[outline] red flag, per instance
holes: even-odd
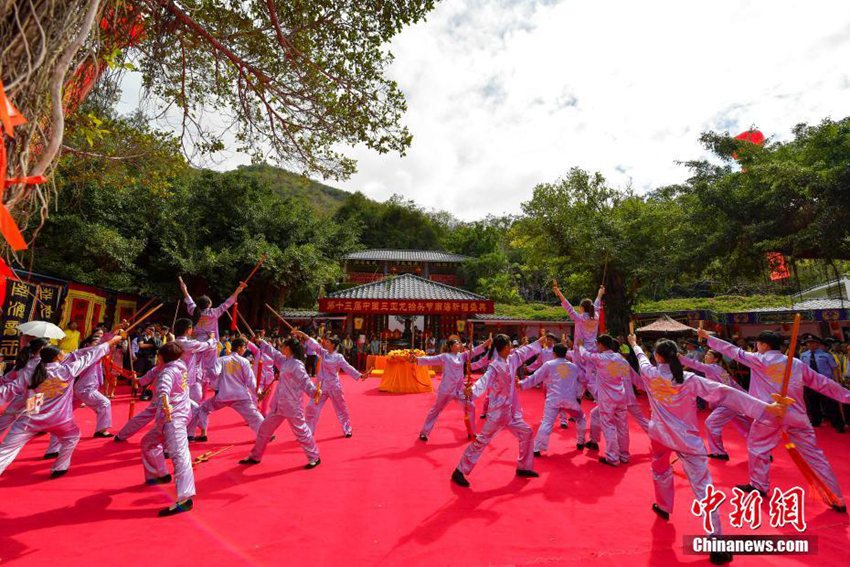
[[[238,329],[237,321],[238,313],[238,302],[234,302],[232,309],[231,321],[230,330],[233,331],[237,331]]]
[[[16,275],[1,257],[0,260],[0,306],[5,302],[7,280],[10,279],[14,281],[19,281]]]
[[[601,302],[598,316],[599,322],[599,334],[605,334],[607,331],[605,323],[604,310],[604,303]]]
[[[768,266],[770,270],[770,280],[775,281],[790,278],[790,273],[786,265],[786,262],[783,254],[779,252],[767,252],[766,255]]]

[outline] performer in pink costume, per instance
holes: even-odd
[[[808,387],[842,403],[850,403],[850,391],[831,379],[818,373],[798,359],[794,359],[788,389],[788,397],[794,400],[788,411],[789,416],[795,417],[797,425],[784,427],[787,435],[810,465],[839,499],[841,503],[831,505],[837,512],[846,513],[846,507],[836,476],[823,452],[817,445],[815,433],[806,413],[802,387]],[[759,334],[756,341],[757,352],[750,353],[711,335],[706,330],[699,330],[700,337],[707,340],[709,347],[751,368],[751,375],[749,393],[759,399],[765,401],[771,400],[773,394],[780,394],[787,358],[779,351],[783,339],[776,333],[767,330]],[[769,488],[770,453],[778,443],[780,436],[780,427],[774,423],[753,423],[748,438],[750,483],[738,487],[746,491],[758,490],[765,495]]]
[[[279,373],[279,384],[276,391],[276,396],[270,412],[260,426],[255,444],[248,457],[238,462],[248,465],[258,464],[278,427],[286,420],[293,434],[301,445],[308,459],[307,469],[312,469],[321,463],[319,451],[312,432],[305,419],[303,407],[303,398],[306,393],[312,399],[307,404],[314,404],[317,397],[321,395],[320,391],[313,383],[307,373],[304,364],[304,348],[295,338],[289,338],[284,343],[281,352],[276,351],[264,341],[259,342],[260,350],[272,358]]]
[[[486,341],[471,351],[461,351],[462,345],[457,339],[450,339],[447,344],[448,352],[433,356],[425,356],[417,358],[411,355],[411,359],[421,366],[442,366],[442,377],[435,401],[428,413],[419,435],[420,440],[427,441],[439,415],[448,404],[454,400],[461,404],[472,428],[473,436],[475,432],[475,408],[473,402],[465,397],[464,383],[467,361],[480,355],[490,346],[491,340]]]
[[[467,448],[452,476],[452,481],[461,486],[468,487],[470,482],[464,477],[472,471],[485,448],[500,431],[506,428],[519,440],[519,455],[517,463],[517,475],[523,477],[539,477],[538,473],[533,470],[532,429],[522,418],[522,410],[516,386],[516,372],[520,365],[534,353],[539,353],[542,347],[543,336],[539,341],[512,351],[510,337],[500,334],[493,339],[493,349],[497,355],[483,376],[476,381],[474,385],[466,389],[467,397],[475,399],[487,391],[490,403],[485,423],[473,441]]]
[[[73,418],[73,381],[84,371],[107,355],[110,347],[121,340],[121,336],[115,336],[106,343],[76,352],[67,363],[62,363],[65,356],[58,347],[46,346],[40,350],[40,361],[30,376],[23,373],[18,374],[15,380],[0,387],[0,400],[9,394],[27,397],[23,413],[15,422],[0,446],[0,475],[6,469],[27,442],[41,432],[53,433],[59,440],[58,456],[52,467],[51,478],[57,478],[67,473],[73,452],[80,438],[80,432]]]
[[[722,438],[722,429],[731,421],[744,438],[747,439],[752,422],[749,418],[736,413],[725,407],[719,406],[713,410],[705,421],[705,427],[708,434],[707,438],[709,450],[708,458],[723,460],[729,460],[729,456],[724,446]],[[714,380],[741,391],[745,391],[730,375],[722,365],[722,356],[718,351],[708,350],[702,363],[693,359],[680,355],[680,361],[685,368],[701,373],[708,379]]]
[[[785,405],[775,402],[769,405],[764,402],[738,390],[684,371],[678,357],[678,348],[674,342],[663,339],[656,343],[655,358],[658,366],[654,367],[638,345],[634,335],[629,335],[629,342],[638,358],[642,388],[648,393],[652,412],[649,427],[652,467],[656,499],[651,509],[662,519],[668,520],[674,501],[673,471],[670,458],[675,451],[682,462],[696,499],[704,499],[708,485],[712,484],[704,442],[700,436],[695,400],[697,396],[712,403],[724,406],[757,420],[773,423],[788,411]],[[733,560],[730,553],[711,553],[711,563],[720,564]],[[715,536],[721,533],[720,512],[716,510],[710,514]]]

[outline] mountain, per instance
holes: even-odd
[[[352,193],[326,185],[303,176],[268,164],[239,166],[238,171],[243,174],[255,177],[261,184],[272,188],[284,196],[293,196],[302,198],[313,206],[319,212],[325,214],[332,215]]]

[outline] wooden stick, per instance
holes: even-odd
[[[791,339],[787,353],[787,360],[782,382],[781,395],[786,398],[793,366],[794,358],[801,320],[801,316],[798,312],[794,318],[791,335]]]
[[[152,298],[146,302],[143,306],[135,310],[135,311],[131,317],[128,322],[130,322],[134,321],[136,317],[152,304],[155,300],[155,298]]]
[[[240,326],[238,320],[236,322],[237,331],[238,330],[240,334],[245,334]],[[255,335],[249,325],[248,329],[249,333],[248,335],[252,338],[256,337],[255,336]],[[233,321],[233,317],[229,311],[225,311],[225,312],[230,320]],[[237,310],[237,316],[241,317],[241,313]]]
[[[256,336],[251,326],[244,317],[241,313],[242,312],[237,310],[237,315],[238,317],[246,327],[248,329],[249,333],[252,338]]]
[[[176,325],[176,321],[178,317],[180,306],[183,300],[182,295],[178,297],[178,298],[174,315],[173,321],[170,330],[173,334],[174,328]]]
[[[265,307],[269,310],[277,317],[287,326],[290,331],[293,329],[292,325],[291,325],[286,321],[282,315],[281,315],[273,308],[267,303],[265,303]]]
[[[267,254],[263,254],[263,255],[249,274],[245,280],[243,280],[243,283],[247,284],[255,274],[262,265],[267,258]]]
[[[606,281],[608,264],[608,256],[606,253],[606,256],[604,264],[602,280],[602,284],[604,287]]]
[[[127,335],[128,355],[131,374],[133,376],[132,380],[131,397],[134,399],[138,393],[138,381],[135,376],[132,347],[132,341],[128,333]],[[131,410],[135,409],[132,406]]]
[[[634,320],[630,320],[629,323],[629,331],[631,335],[634,335],[635,333],[635,324]]]
[[[163,303],[161,303],[156,306],[148,311],[138,320],[129,327],[123,331],[126,335],[127,334],[136,327],[152,315],[152,314],[163,306]]]

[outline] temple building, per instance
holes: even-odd
[[[438,251],[374,249],[352,253],[344,257],[344,267],[347,283],[356,284],[370,283],[392,275],[412,274],[433,281],[457,287],[464,287],[464,281],[458,274],[458,269],[469,257],[461,255]]]
[[[444,338],[454,334],[468,336],[470,324],[477,340],[482,340],[491,333],[503,332],[513,336],[537,336],[544,329],[550,332],[572,334],[572,323],[564,316],[564,320],[552,321],[521,320],[494,314],[494,301],[466,289],[460,268],[469,257],[440,251],[376,249],[353,253],[344,257],[345,281],[342,288],[319,300],[319,311],[285,311],[284,316],[294,324],[318,326],[324,324],[338,332],[356,337],[377,335],[390,343],[389,336],[396,344],[421,347],[427,336]]]

